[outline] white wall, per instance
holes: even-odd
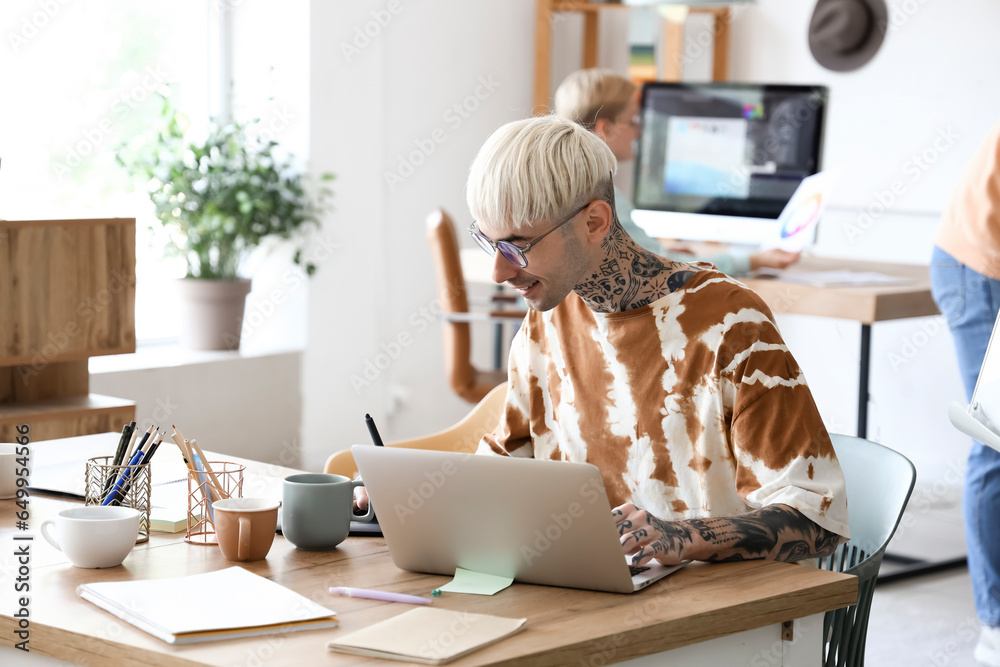
[[[175,350],[167,352],[143,352],[138,355],[91,358],[91,392],[135,400],[137,421],[145,428],[152,424],[169,428],[173,423],[189,438],[196,438],[204,449],[294,468],[299,464],[299,428],[302,411],[301,386],[301,353],[294,352],[256,356],[238,356],[232,353],[192,353]],[[155,367],[141,368],[140,358],[154,358]]]
[[[992,31],[1000,22],[1000,4],[984,0],[949,3],[908,0],[890,0],[890,26],[879,54],[865,67],[852,73],[838,74],[821,69],[810,56],[806,36],[813,3],[790,0],[764,0],[738,13],[732,27],[731,79],[823,83],[831,88],[824,161],[827,167],[840,167],[843,175],[834,194],[834,208],[822,223],[818,254],[913,263],[928,263],[940,213],[974,148],[998,116],[1000,89],[984,83],[1000,66],[1000,50]],[[969,440],[950,427],[945,412],[948,401],[964,399],[950,336],[941,316],[874,325],[869,436],[905,452],[916,462],[923,486],[948,476],[955,466],[963,466]],[[837,431],[854,432],[858,325],[803,317],[780,317],[781,327],[806,371],[828,424]]]
[[[425,214],[443,204],[462,226],[469,221],[462,191],[467,168],[482,141],[501,123],[525,116],[531,103],[535,4],[533,0],[417,3],[403,0],[383,27],[373,22],[389,3],[373,0],[362,3],[311,2],[311,152],[314,165],[337,172],[337,209],[325,226],[340,244],[335,261],[325,263],[311,285],[309,344],[305,357],[303,434],[306,460],[320,461],[328,452],[367,438],[361,419],[371,411],[389,439],[429,431],[454,422],[468,407],[451,394],[443,379],[440,333],[420,312],[433,303],[432,269],[422,229]],[[965,162],[997,113],[1000,89],[984,85],[1000,64],[1000,48],[990,32],[1000,18],[1000,5],[989,0],[967,0],[961,4],[912,0],[890,0],[895,19],[881,51],[869,65],[853,73],[835,74],[815,65],[805,39],[812,3],[795,0],[760,0],[737,10],[731,27],[730,78],[745,81],[824,83],[832,89],[825,164],[845,167],[832,212],[822,224],[820,254],[919,263],[928,261],[938,215]],[[962,461],[969,444],[947,424],[945,405],[962,394],[949,334],[938,318],[876,324],[873,334],[870,436],[900,449],[913,458],[926,482]],[[779,323],[810,379],[825,419],[833,431],[854,432],[859,325],[830,319],[782,316]],[[571,17],[554,24],[553,84],[578,65],[580,20]],[[602,65],[623,69],[627,19],[617,11],[602,19]],[[393,190],[384,178],[439,127],[446,139]],[[454,128],[445,113],[474,92],[482,76],[500,85]],[[352,389],[351,375],[362,376],[367,362],[387,362],[369,386]],[[346,56],[343,50],[367,25],[374,36]],[[706,73],[706,56],[693,48],[688,72]],[[939,131],[957,136],[946,150],[931,154]],[[391,360],[378,354],[398,351],[391,344],[402,333],[413,339]],[[909,161],[926,151],[935,161],[924,169]],[[899,179],[904,193],[889,202],[884,193]],[[490,332],[479,331],[477,341],[488,341]],[[879,213],[879,195],[888,205]]]
[[[527,116],[530,109],[535,0],[473,2],[451,0],[420,4],[410,0],[370,2],[311,3],[311,155],[314,166],[336,172],[336,209],[326,227],[340,245],[333,260],[323,264],[311,283],[309,343],[304,359],[304,443],[306,460],[319,462],[332,450],[368,440],[362,417],[371,411],[386,439],[429,432],[455,422],[470,406],[455,397],[444,380],[440,325],[426,314],[435,301],[433,270],[424,231],[424,219],[435,207],[443,206],[463,228],[470,221],[464,201],[464,184],[469,164],[485,138],[502,123]],[[403,168],[403,182],[386,183],[386,172],[400,173],[401,161],[416,166]],[[474,332],[477,342],[488,343],[491,332],[486,328]],[[366,366],[372,383],[352,385],[352,375],[364,382]],[[376,36],[353,42],[366,28]],[[391,15],[386,8],[391,5],[400,11]]]

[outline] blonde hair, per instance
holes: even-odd
[[[587,198],[613,200],[612,175],[617,171],[617,161],[611,149],[598,137],[572,121],[549,115],[512,122],[500,127],[485,142],[472,164],[467,184],[467,202],[474,219],[507,233],[530,227],[538,221],[554,221],[574,207],[582,206]]]
[[[618,118],[624,111],[635,94],[637,87],[633,82],[609,69],[584,69],[575,72],[566,77],[555,92],[555,114],[561,117],[576,122],[592,132],[597,120],[602,119],[612,121]]]

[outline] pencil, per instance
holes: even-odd
[[[200,458],[205,469],[211,481],[221,498],[225,499],[229,498],[229,494],[225,492],[221,484],[217,478],[204,453],[195,439],[189,441],[193,451],[197,453]]]
[[[192,457],[192,461],[196,471],[195,476],[198,481],[199,488],[205,500],[205,507],[207,510],[209,522],[214,523],[214,511],[213,504],[216,499],[217,492],[212,485],[204,471],[204,463],[195,450],[193,444],[193,440],[184,440]]]
[[[172,425],[174,431],[171,437],[180,450],[181,451],[183,460],[189,470],[194,470],[192,458],[186,444],[186,442],[180,432],[176,428],[176,426]]]

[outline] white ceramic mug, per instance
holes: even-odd
[[[47,520],[42,523],[40,533],[54,547],[63,552],[77,568],[108,568],[120,565],[135,545],[139,530],[141,513],[136,509],[117,506],[83,506],[60,511],[55,520]],[[49,530],[54,524],[56,536],[51,535]]]
[[[18,487],[17,483],[18,477],[25,477],[23,485],[27,487],[27,468],[22,464],[28,461],[29,457],[27,453],[28,446],[14,443],[0,443],[0,499],[7,499],[16,497]]]

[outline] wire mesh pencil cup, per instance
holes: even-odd
[[[134,508],[140,512],[140,523],[136,544],[148,542],[150,529],[151,487],[150,463],[131,465],[114,465],[112,456],[92,457],[86,461],[85,482],[85,505],[101,505],[106,497],[113,494],[111,505]]]
[[[185,539],[189,544],[214,545],[218,543],[214,523],[214,515],[211,505],[214,501],[224,497],[242,498],[244,465],[223,461],[209,461],[208,465],[213,472],[189,470],[187,475],[188,495],[187,529]]]

